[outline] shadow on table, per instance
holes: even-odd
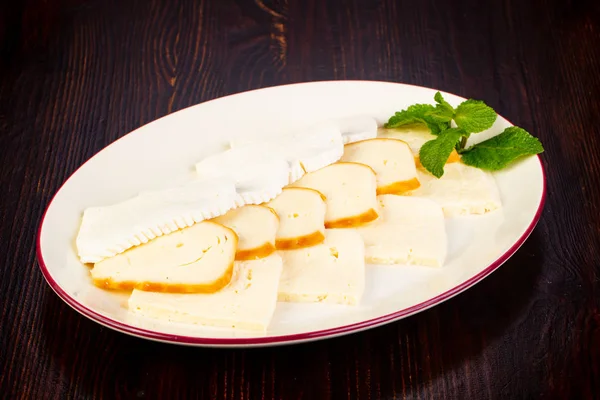
[[[168,396],[174,398],[191,396],[261,398],[311,398],[417,396],[425,391],[433,395],[461,389],[448,387],[466,363],[478,357],[486,347],[496,341],[523,317],[533,296],[543,260],[542,254],[532,254],[540,248],[535,231],[524,246],[501,268],[478,285],[444,304],[401,321],[366,332],[320,342],[275,348],[238,350],[203,349],[163,344],[138,339],[104,328],[72,311],[54,295],[46,296],[43,333],[47,351],[51,352],[52,365],[59,367],[59,376],[66,388],[76,389],[74,396],[125,397],[151,398]]]

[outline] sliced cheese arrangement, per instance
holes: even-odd
[[[307,130],[267,137],[231,140],[229,149],[198,161],[195,166],[197,179],[179,187],[144,193],[118,204],[86,209],[76,241],[80,261],[94,264],[91,273],[93,284],[104,289],[132,291],[128,303],[129,311],[142,316],[169,321],[238,329],[267,330],[278,302],[325,303],[352,306],[360,304],[365,288],[365,278],[373,264],[414,265],[443,268],[448,252],[444,218],[469,214],[480,214],[502,207],[493,175],[460,163],[458,157],[449,159],[445,175],[438,180],[418,166],[418,149],[428,138],[423,132],[379,130],[374,119],[362,116],[345,118],[312,126]]]

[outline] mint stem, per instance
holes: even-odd
[[[465,148],[467,141],[467,137],[465,136],[464,135],[461,139],[459,147],[459,150],[463,150]]]

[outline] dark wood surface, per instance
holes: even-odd
[[[46,399],[159,398],[296,399],[537,399],[586,399],[600,396],[600,123],[600,2],[580,0],[359,0],[337,1],[309,0],[250,1],[218,0],[26,0],[0,4],[0,348],[0,398]],[[52,195],[78,166],[117,138],[150,121],[193,104],[240,91],[285,83],[329,79],[385,80],[427,86],[486,101],[501,114],[541,138],[547,149],[542,158],[548,175],[548,199],[538,228],[514,257],[484,282],[442,305],[402,321],[367,332],[311,344],[270,349],[222,350],[187,348],[144,341],[106,329],[71,310],[46,285],[35,260],[35,237],[39,220]]]

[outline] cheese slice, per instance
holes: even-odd
[[[134,290],[129,298],[128,307],[131,312],[146,317],[169,321],[246,330],[266,331],[276,308],[277,291],[282,269],[282,261],[280,256],[275,253],[265,258],[251,261],[235,262],[232,279],[226,287],[216,293],[208,294],[186,294],[156,293]]]
[[[312,189],[297,187],[286,187],[279,196],[267,204],[268,207],[272,208],[279,217],[279,225],[276,236],[276,249],[292,249],[312,246],[323,242],[325,229],[324,224],[326,210],[325,197],[319,192]]]
[[[306,173],[318,170],[339,160],[343,153],[343,141],[341,131],[334,121],[324,121],[297,132],[246,139],[236,139],[230,141],[230,146],[234,149],[241,149],[247,146],[263,147],[262,153],[269,153],[286,159],[289,165],[290,171],[289,184],[299,179]]]
[[[277,215],[271,208],[260,205],[247,205],[242,207],[234,209],[222,216],[215,218],[214,221],[232,229],[237,235],[239,239],[235,258],[238,260],[252,260],[267,257],[275,251],[275,241],[279,223],[279,219]]]
[[[375,138],[377,134],[378,127],[377,122],[374,118],[366,116],[353,116],[351,117],[342,118],[337,120],[342,136],[344,144]]]
[[[363,239],[365,246],[365,258],[367,263],[380,264],[412,264],[439,267],[443,265],[447,252],[447,240],[444,217],[441,207],[431,200],[395,195],[380,195],[378,199],[380,206],[380,215],[379,219],[356,229]]]
[[[433,135],[427,127],[416,125],[391,129],[380,128],[378,133],[381,138],[392,138],[399,139],[407,143],[414,155],[418,156],[421,147],[425,143],[436,138],[438,136]]]
[[[325,243],[310,247],[293,250],[278,251],[283,260],[283,270],[279,286],[278,301],[291,302],[317,302],[355,305],[359,303],[364,292],[365,282],[364,246],[361,236],[354,230],[348,229],[325,230]]]
[[[502,206],[500,195],[493,175],[480,169],[459,163],[445,164],[444,175],[439,179],[422,169],[418,169],[418,175],[422,186],[417,189],[406,194],[406,195],[430,199],[439,204],[447,217],[452,217],[473,214],[483,214],[497,209]]]
[[[91,271],[92,278],[95,285],[105,289],[126,290],[137,289],[147,291],[179,293],[213,293],[225,287],[231,279],[238,238],[234,231],[222,225],[209,221],[204,221],[187,228],[157,238],[145,244],[133,248],[123,253],[96,263]]]
[[[414,125],[416,126],[411,126],[394,129],[385,129],[383,128],[379,129],[379,135],[383,138],[394,138],[399,139],[407,143],[413,153],[416,167],[421,167],[419,154],[420,149],[425,143],[436,138],[438,136],[433,135],[427,127]],[[450,155],[446,163],[451,163],[460,161],[460,157],[456,150],[453,150]]]
[[[420,184],[417,178],[417,173],[413,155],[408,145],[404,142],[398,139],[380,138],[376,138],[349,144],[345,146],[345,151],[341,161],[361,163],[369,166],[375,171],[377,178],[377,194],[397,194],[416,189]]]
[[[363,164],[344,162],[339,162],[308,174],[298,181],[292,184],[291,187],[301,187],[313,189],[322,193],[326,198],[325,228],[340,228],[356,226],[369,222],[377,218],[376,183],[376,176],[373,169]]]
[[[80,260],[84,263],[95,263],[118,254],[132,247],[145,243],[155,238],[223,214],[235,207],[237,195],[235,185],[231,182],[223,180],[196,180],[180,186],[163,190],[142,192],[138,196],[114,205],[99,207],[91,207],[85,210],[76,241],[76,246]]]
[[[240,148],[231,149],[210,156],[197,163],[195,167],[199,177],[203,179],[219,179],[231,181],[235,183],[237,195],[236,203],[238,207],[248,204],[260,204],[276,197],[290,180],[290,168],[286,159],[276,156],[277,153],[260,144],[255,144]]]

